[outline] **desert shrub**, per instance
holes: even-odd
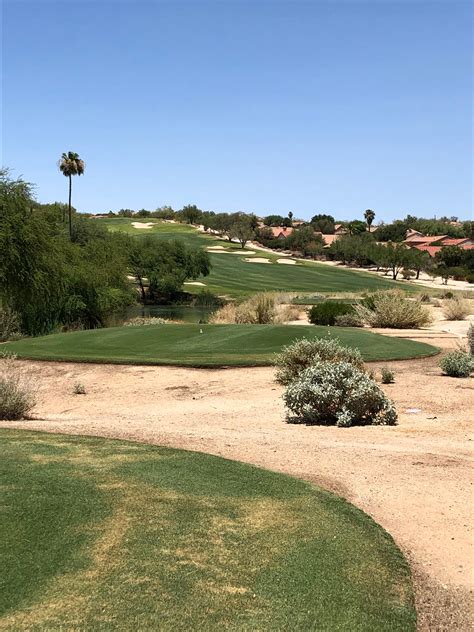
[[[453,377],[460,377],[465,378],[469,377],[472,371],[474,371],[474,360],[472,356],[464,351],[460,350],[456,350],[445,355],[440,362],[440,366],[444,374]]]
[[[209,318],[209,322],[215,324],[231,324],[236,322],[236,305],[233,303],[229,303],[214,312]]]
[[[236,311],[236,322],[243,324],[270,324],[274,322],[276,313],[275,299],[275,295],[267,292],[256,294],[237,306]]]
[[[397,414],[391,401],[387,398],[378,384],[363,371],[348,362],[332,362],[322,361],[304,370],[299,377],[288,385],[283,396],[286,405],[292,415],[288,417],[288,421],[295,423],[334,425],[346,427],[354,425],[380,424],[393,425],[397,420]]]
[[[125,322],[123,325],[128,327],[135,326],[159,325],[166,324],[168,321],[162,318],[156,317],[134,317]]]
[[[473,284],[474,284],[474,272],[468,272],[466,275],[465,279],[468,283]]]
[[[429,294],[425,293],[422,293],[419,297],[420,302],[428,304],[431,302],[431,298]]]
[[[276,306],[276,313],[274,321],[276,323],[283,323],[300,319],[300,310],[297,306],[293,305],[285,304],[281,304]]]
[[[462,299],[462,298],[455,297],[445,301],[442,308],[443,314],[447,320],[464,320],[466,316],[470,315],[471,310],[468,301]]]
[[[401,273],[404,280],[409,280],[415,276],[415,272],[409,269],[403,269]]]
[[[385,291],[379,291],[374,293],[360,304],[355,306],[355,310],[357,314],[364,323],[372,327],[391,328],[416,328],[421,327],[430,323],[432,319],[431,314],[427,306],[418,301],[410,299],[401,291],[397,290],[389,290]]]
[[[468,349],[471,355],[474,355],[474,325],[471,323],[467,333],[467,339]]]
[[[4,342],[8,340],[16,339],[20,337],[20,324],[18,316],[15,312],[8,307],[0,307],[0,342]]]
[[[301,372],[316,363],[323,362],[346,362],[362,370],[363,368],[363,358],[358,350],[342,346],[337,339],[323,338],[325,339],[309,339],[302,338],[283,348],[281,352],[276,356],[275,361],[277,368],[276,380],[281,384],[285,385],[298,378]]]
[[[446,299],[450,299],[454,298],[454,294],[450,291],[446,291],[442,293],[441,298]]]
[[[382,367],[381,370],[381,382],[384,384],[389,384],[394,383],[395,379],[395,375],[393,371],[387,367]]]
[[[25,418],[34,406],[36,402],[36,393],[31,378],[24,369],[19,366],[15,358],[7,356],[0,360],[0,420],[16,420]]]
[[[82,383],[78,382],[76,382],[73,387],[73,393],[77,395],[79,395],[86,394],[86,390],[84,385]]]
[[[327,325],[331,326],[335,324],[336,316],[354,313],[354,308],[351,304],[347,303],[332,301],[325,301],[325,302],[312,306],[308,313],[310,322],[315,325]]]
[[[341,314],[335,317],[335,326],[344,327],[363,327],[363,323],[358,316],[354,313],[350,313],[346,314]]]

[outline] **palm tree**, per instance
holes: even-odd
[[[85,168],[85,163],[79,156],[77,153],[70,151],[66,153],[63,153],[58,163],[59,170],[61,171],[64,176],[69,178],[69,197],[68,206],[69,228],[69,235],[72,240],[72,208],[71,204],[72,184],[72,176],[77,175],[83,175]]]
[[[375,213],[372,209],[368,209],[364,212],[364,216],[368,227],[369,232],[374,219],[375,219]]]

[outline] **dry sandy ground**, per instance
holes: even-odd
[[[396,373],[396,383],[383,388],[395,400],[400,416],[399,426],[340,429],[331,427],[310,427],[285,424],[280,387],[274,383],[272,368],[205,370],[164,367],[146,367],[24,362],[39,384],[41,401],[36,410],[34,420],[1,424],[10,427],[123,438],[207,452],[252,463],[312,481],[343,496],[364,510],[391,533],[410,561],[414,573],[420,630],[469,630],[470,625],[473,558],[472,543],[472,445],[469,433],[472,417],[474,380],[443,377],[437,367],[438,357],[421,360],[389,363]],[[431,341],[445,348],[455,348],[458,338],[447,334]],[[86,386],[87,395],[72,395],[72,387],[78,380]],[[421,409],[414,413],[405,412],[410,408]]]

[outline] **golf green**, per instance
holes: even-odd
[[[296,326],[280,325],[215,325],[166,324],[134,327],[122,327],[57,334],[34,338],[28,338],[5,344],[4,349],[22,357],[34,359],[89,362],[169,365],[201,367],[272,365],[274,354],[284,346],[299,338],[305,337],[309,338],[330,336],[339,339],[342,344],[359,349],[366,361],[407,359],[436,354],[438,350],[430,345],[409,340],[379,335],[363,329],[351,328],[330,328],[307,325]]]
[[[233,631],[270,631],[298,630],[414,632],[416,620],[409,567],[393,541],[371,518],[342,499],[302,481],[284,475],[205,454],[104,439],[62,436],[0,429],[0,470],[2,478],[2,509],[0,623],[1,630],[94,630]]]

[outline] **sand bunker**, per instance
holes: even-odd
[[[296,261],[288,259],[279,259],[281,258],[277,259],[277,263],[282,264],[286,264],[295,265],[296,263]]]
[[[221,251],[226,249],[224,247],[220,245],[215,245],[217,246],[211,246],[207,247],[207,249],[208,251],[217,250]]]
[[[135,228],[140,229],[151,229],[155,224],[155,222],[132,222],[132,226]]]
[[[270,260],[265,258],[257,257],[253,257],[251,258],[245,258],[246,263],[247,262],[256,263],[270,263]]]
[[[184,282],[185,285],[204,286],[207,284],[200,282],[196,281],[192,281],[190,282]]]
[[[225,254],[244,255],[255,254],[255,251],[251,250],[234,250],[228,249],[222,246],[211,246],[207,247],[208,252],[213,252],[217,254]]]

